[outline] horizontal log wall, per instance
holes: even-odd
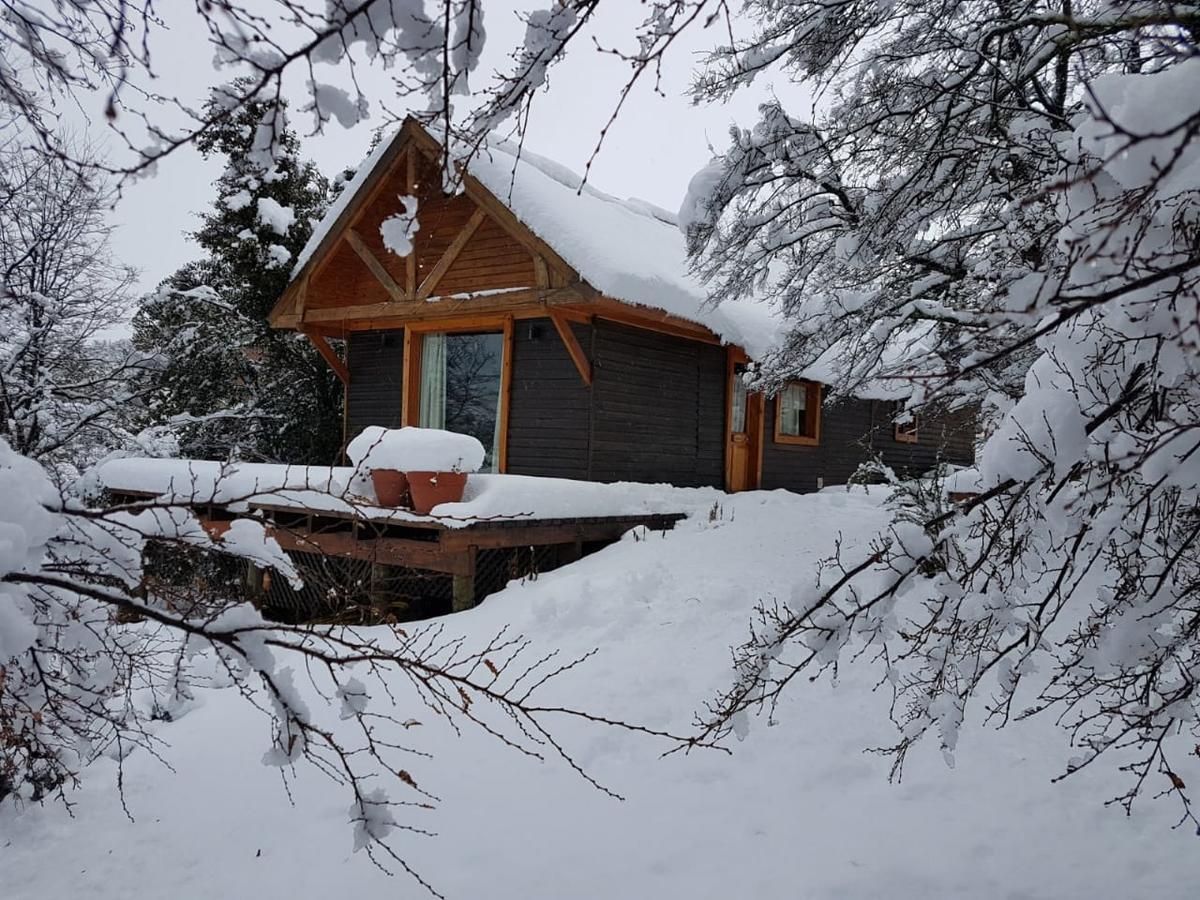
[[[587,388],[549,319],[536,319],[518,322],[514,336],[514,366],[509,427],[508,468],[511,473],[567,477],[608,482],[622,480],[720,486],[723,477],[725,360],[722,348],[599,320],[593,325],[572,324],[573,331],[593,367],[593,387]]]
[[[895,441],[893,419],[895,407],[891,402],[868,400],[847,400],[826,405],[822,411],[820,442],[817,446],[774,443],[775,399],[767,399],[765,415],[762,485],[764,489],[783,488],[799,492],[815,491],[822,485],[845,484],[860,465],[877,457],[901,476],[920,475],[941,462],[970,466],[974,458],[974,416],[969,412],[939,413],[923,416],[920,421],[917,444]]]
[[[763,489],[784,488],[800,492],[816,491],[821,484],[845,483],[861,462],[869,458],[870,402],[850,401],[823,407],[820,428],[820,442],[815,446],[776,443],[773,439],[777,400],[768,397],[765,405],[763,445],[762,484]]]
[[[400,424],[403,369],[403,328],[385,331],[351,332],[347,340],[347,367],[351,376],[346,392],[346,440],[351,439],[369,424],[396,428]]]
[[[596,319],[593,325],[572,323],[572,329],[593,367],[593,385],[588,389],[549,319],[526,319],[514,324],[508,443],[508,472],[599,481],[667,482],[682,486],[722,486],[724,474],[726,365],[724,348]],[[765,410],[762,487],[807,491],[846,482],[861,464],[877,455],[900,474],[921,474],[941,461],[967,465],[973,461],[974,416],[968,412],[928,414],[921,416],[916,444],[895,441],[892,403],[849,399],[823,408],[820,441],[816,447],[773,442],[775,403],[769,399]],[[399,424],[403,366],[403,329],[351,333],[348,343],[347,438],[371,424],[394,427]]]
[[[514,324],[513,355],[507,456],[509,473],[554,476],[585,480],[589,478],[589,430],[591,395],[550,319],[520,320]],[[590,352],[592,341],[591,325],[572,324],[574,334],[585,352]]]
[[[594,327],[590,479],[600,481],[668,482],[682,486],[722,486],[724,475],[726,358],[725,348],[599,320]]]
[[[953,411],[935,410],[917,416],[918,440],[915,444],[895,441],[894,417],[898,408],[890,403],[876,400],[873,436],[873,446],[877,448],[884,464],[905,475],[919,475],[941,463],[968,465],[974,464],[974,445],[977,424],[974,411],[969,409]]]

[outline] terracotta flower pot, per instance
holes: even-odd
[[[412,498],[414,511],[422,515],[427,514],[435,507],[443,503],[457,502],[462,499],[468,477],[466,473],[456,472],[407,472]]]
[[[405,506],[410,487],[409,480],[405,473],[398,470],[385,468],[378,468],[371,471],[371,477],[377,500],[380,506],[391,507]]]

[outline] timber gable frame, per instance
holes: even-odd
[[[468,173],[460,170],[462,193],[446,197],[440,190],[441,144],[411,117],[405,123],[295,276],[268,317],[272,327],[299,330],[311,338],[345,337],[347,332],[401,327],[413,322],[468,320],[485,315],[517,319],[550,316],[561,336],[564,322],[597,316],[710,343],[722,343],[718,336],[702,325],[665,312],[605,297],[588,284],[553,248],[518,219],[496,196]],[[397,195],[417,196],[420,226],[414,239],[414,251],[401,260],[382,248],[377,222],[370,214],[389,189]],[[486,286],[490,276],[478,268],[456,274],[462,255],[488,229],[492,250],[499,246],[505,256],[507,284]],[[436,242],[428,241],[429,230],[442,231],[438,217],[446,214],[466,221]],[[355,285],[369,280],[369,290],[351,290],[343,277],[349,260],[355,261]],[[568,346],[585,382],[590,379],[578,348]],[[528,270],[512,271],[518,247]],[[439,291],[448,275],[457,274],[452,290]],[[363,294],[375,294],[362,303]],[[349,293],[355,302],[344,302]]]

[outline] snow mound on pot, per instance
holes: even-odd
[[[356,468],[369,469],[391,468],[404,472],[430,471],[474,473],[483,465],[485,449],[480,441],[472,436],[436,429],[412,427],[389,429],[378,426],[368,426],[347,446],[347,454]]]

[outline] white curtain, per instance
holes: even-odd
[[[791,383],[785,387],[778,397],[781,405],[780,426],[781,433],[794,436],[807,436],[807,403],[808,391],[806,385],[799,383]]]
[[[419,422],[420,426],[440,429],[445,427],[446,399],[446,335],[442,333],[430,333],[423,336],[421,350],[421,380]]]
[[[495,416],[495,424],[491,446],[488,451],[486,464],[488,472],[498,472],[498,452],[501,445],[502,429],[501,406],[503,402],[502,391],[497,391],[497,398]]]
[[[730,432],[735,434],[746,433],[746,414],[747,390],[741,371],[736,371],[734,375],[733,394],[733,401],[731,413]]]

